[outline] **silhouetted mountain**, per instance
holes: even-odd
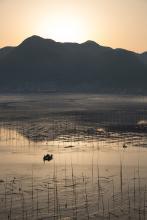
[[[146,92],[147,76],[147,67],[143,60],[146,59],[146,53],[142,54],[142,56],[133,52],[121,49],[113,49],[108,47],[104,47],[92,41],[88,41],[82,44],[74,43],[62,43],[36,36],[33,36],[23,41],[19,46],[11,48],[11,47],[0,49],[0,90],[23,90],[27,91],[36,90],[47,90],[87,92],[104,92],[123,91],[134,92],[142,91]]]
[[[10,52],[13,48],[14,47],[8,47],[10,46],[2,48],[0,50],[0,58],[4,56]]]
[[[141,59],[143,63],[147,65],[147,52],[143,52],[145,53],[140,54],[140,59]]]

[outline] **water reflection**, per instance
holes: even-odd
[[[147,176],[146,171],[147,163],[146,159],[147,155],[147,150],[146,123],[137,123],[142,120],[146,122],[146,110],[145,112],[146,99],[129,97],[117,97],[90,95],[73,95],[47,96],[25,96],[14,97],[9,96],[0,98],[0,110],[5,109],[0,116],[3,119],[0,125],[0,191],[1,198],[0,203],[1,208],[0,213],[0,219],[42,219],[63,219],[67,218],[78,219],[109,219],[114,216],[120,219],[136,218],[145,219],[146,213],[146,184]],[[43,156],[48,153],[53,155],[53,160],[43,163]],[[124,143],[128,148],[123,148]]]
[[[87,206],[89,210],[89,215],[94,218],[109,218],[108,203],[109,200],[109,208],[120,220],[122,215],[127,217],[131,215],[134,220],[138,213],[138,206],[141,210],[144,207],[144,203],[138,201],[143,201],[144,192],[143,190],[146,183],[146,168],[147,164],[146,160],[147,152],[146,148],[134,147],[131,140],[127,149],[122,149],[123,140],[122,136],[114,134],[104,138],[97,139],[90,137],[84,140],[69,139],[62,137],[52,140],[37,142],[31,141],[22,135],[17,131],[13,129],[3,128],[0,129],[1,136],[0,145],[0,190],[2,199],[0,202],[1,206],[0,215],[1,219],[6,219],[9,214],[13,218],[23,219],[24,213],[27,213],[27,219],[48,218],[54,219],[55,215],[59,220],[59,216],[67,217],[71,216],[77,207],[79,219],[87,219],[87,214],[85,204],[88,200]],[[53,160],[44,164],[42,156],[47,152],[52,152],[54,156]],[[135,209],[130,209],[131,214],[128,215],[129,202],[134,208],[134,191],[136,197],[141,198],[135,200]],[[138,136],[135,137],[134,142],[139,141]],[[127,141],[134,136],[128,136],[126,140]],[[123,215],[121,210],[123,208]],[[135,192],[134,190],[135,183]],[[128,190],[129,183],[129,191]]]
[[[54,153],[56,161],[61,163],[67,161],[70,163],[72,158],[73,163],[91,163],[92,156],[95,164],[98,160],[97,156],[99,155],[99,161],[103,161],[104,164],[112,164],[116,160],[118,164],[120,159],[121,155],[130,155],[134,153],[136,154],[135,159],[139,156],[138,152],[146,152],[146,149],[142,148],[142,146],[145,147],[147,142],[147,138],[143,134],[139,134],[129,133],[127,136],[126,133],[117,133],[111,132],[105,136],[103,130],[98,130],[98,136],[88,135],[82,136],[62,135],[55,139],[39,141],[35,141],[31,140],[23,135],[15,129],[1,127],[0,132],[1,135],[0,142],[1,162],[8,163],[14,162],[19,163],[27,162],[32,163],[42,163],[42,157],[47,153]],[[134,160],[132,155],[127,163]],[[124,142],[127,146],[126,150],[123,148]]]

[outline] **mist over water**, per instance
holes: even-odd
[[[104,132],[100,132],[100,128],[106,131],[123,132],[146,132],[146,128],[145,123],[147,119],[146,111],[147,97],[145,96],[100,95],[92,94],[60,94],[52,93],[54,94],[10,95],[2,95],[0,98],[0,113],[1,125],[5,124],[5,125],[17,130],[28,138],[42,140],[56,138],[63,135],[68,135],[70,136],[85,133],[83,134],[93,135],[97,133],[106,133]]]

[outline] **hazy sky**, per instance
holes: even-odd
[[[53,39],[57,41],[62,41],[83,42],[87,40],[93,40],[102,45],[106,45],[115,48],[119,47],[140,52],[147,51],[147,0],[0,0],[0,47],[8,45],[17,45],[24,39],[34,34]]]

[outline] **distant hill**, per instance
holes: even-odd
[[[0,91],[61,91],[84,92],[116,92],[120,91],[125,92],[146,92],[147,90],[146,86],[147,82],[147,52],[139,54],[122,49],[113,49],[109,47],[104,47],[92,41],[88,41],[81,44],[75,43],[61,43],[48,39],[44,39],[38,36],[33,36],[23,41],[21,44],[16,47],[7,47],[0,49]]]

